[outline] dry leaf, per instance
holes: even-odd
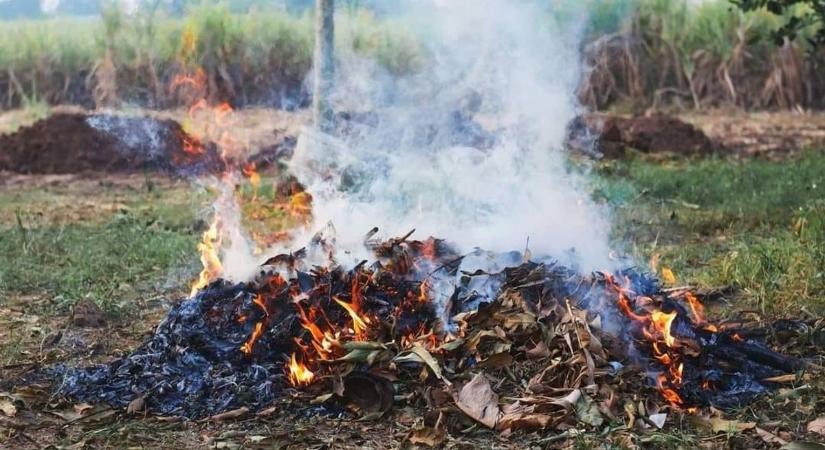
[[[447,379],[443,377],[440,365],[430,353],[427,349],[418,344],[414,344],[412,348],[408,351],[401,353],[392,360],[396,362],[417,362],[426,364],[438,378],[443,380],[448,385],[452,384]]]
[[[781,445],[787,444],[787,441],[777,436],[776,435],[758,427],[756,427],[755,430],[762,440],[767,443],[773,443]]]
[[[344,390],[343,396],[351,402],[357,405],[363,415],[377,414],[378,417],[382,416],[392,407],[394,399],[394,390],[391,382],[381,377],[365,372],[353,372],[343,379]]]
[[[543,341],[539,341],[533,349],[528,349],[526,352],[527,357],[533,359],[537,359],[546,358],[550,356],[550,352],[547,344]]]
[[[576,415],[581,422],[597,427],[601,426],[603,424],[604,420],[598,408],[598,405],[587,395],[580,395],[580,396],[576,405]]]
[[[497,369],[502,368],[510,365],[513,363],[513,359],[512,355],[508,352],[501,352],[492,355],[484,360],[479,362],[476,366],[480,368]]]
[[[582,394],[581,390],[577,389],[573,389],[567,396],[557,399],[551,401],[553,404],[564,407],[566,409],[570,409],[578,404],[580,397],[581,399]]]
[[[800,380],[805,381],[810,381],[812,378],[810,374],[805,374],[800,377],[796,374],[787,374],[783,375],[777,376],[763,379],[762,381],[768,382],[779,383],[792,383],[796,382]]]
[[[443,414],[439,413],[438,419],[436,423],[433,427],[425,427],[412,430],[407,438],[410,443],[414,445],[425,445],[431,447],[435,447],[440,445],[444,442],[446,435],[446,431],[443,422]]]
[[[468,383],[464,385],[458,394],[454,396],[457,406],[466,414],[489,428],[495,428],[500,413],[498,405],[498,397],[493,391],[487,378],[480,372]]]
[[[690,419],[691,421],[697,424],[711,429],[715,433],[726,433],[741,432],[755,428],[756,424],[755,422],[741,422],[734,420],[727,420],[717,417],[708,418],[695,416]]]
[[[808,432],[816,433],[821,435],[825,435],[825,417],[820,417],[808,423],[807,428]]]
[[[139,413],[145,410],[145,396],[138,396],[129,403],[127,407],[126,413],[130,415]]]
[[[535,413],[535,405],[527,406],[517,403],[503,407],[504,414],[500,417],[496,428],[501,431],[516,430],[526,430],[530,431],[547,428],[552,419],[550,415]]]
[[[214,415],[209,418],[209,420],[216,421],[221,421],[233,419],[241,417],[247,414],[250,410],[246,407],[242,407],[237,409]]]
[[[1,398],[0,401],[0,410],[5,416],[9,417],[13,417],[17,414],[17,409],[12,401],[5,398]]]
[[[321,395],[320,395],[312,399],[309,403],[312,404],[322,404],[326,402],[330,399],[336,394],[333,393],[329,393]],[[261,416],[260,412],[258,415]]]

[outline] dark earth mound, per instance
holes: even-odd
[[[159,171],[180,174],[220,173],[225,167],[214,145],[195,145],[197,140],[185,132],[177,122],[146,117],[131,117],[103,114],[92,115],[60,113],[39,121],[14,133],[0,136],[0,170],[29,174],[54,174],[77,173],[90,171],[107,172]]]
[[[607,158],[621,158],[625,153],[625,149],[630,148],[645,153],[669,153],[688,156],[709,154],[719,150],[719,145],[706,136],[704,132],[690,124],[672,116],[660,115],[633,117],[608,116],[599,114],[577,116],[568,126],[568,146],[575,151]]]

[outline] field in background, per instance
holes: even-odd
[[[308,99],[303,84],[311,65],[313,38],[313,24],[311,15],[294,16],[284,12],[257,11],[244,14],[231,13],[225,6],[205,4],[191,9],[184,18],[169,18],[156,14],[141,13],[127,17],[122,11],[110,10],[100,18],[58,18],[0,23],[0,104],[5,109],[20,106],[66,103],[94,106],[118,106],[123,103],[158,108],[181,106],[179,100],[168,89],[175,75],[202,68],[207,76],[209,100],[231,101],[235,106],[262,105],[290,108],[302,105]],[[339,14],[336,33],[342,50],[370,56],[392,73],[409,72],[416,63],[415,45],[391,20],[378,21],[365,12],[352,11]]]
[[[312,14],[297,15],[256,9],[248,13],[233,13],[225,7],[209,3],[190,9],[182,19],[147,13],[128,16],[114,8],[106,11],[101,18],[58,18],[0,23],[0,105],[3,109],[44,104],[73,103],[88,107],[115,106],[125,103],[153,108],[180,106],[167,87],[173,75],[201,66],[208,76],[209,97],[230,102],[235,106],[260,105],[290,108],[308,102],[304,81],[311,65]],[[586,2],[566,1],[554,2],[545,19],[548,27],[584,18],[584,59],[590,70],[579,92],[584,103],[592,108],[639,112],[652,107],[700,108],[727,105],[750,108],[820,108],[825,106],[825,54],[808,48],[805,34],[792,43],[774,43],[773,33],[785,20],[764,11],[742,14],[725,0],[709,0],[698,4],[685,0],[590,0]],[[339,51],[353,51],[373,58],[393,75],[414,73],[427,60],[411,31],[387,14],[376,15],[363,8],[339,8],[337,31]]]

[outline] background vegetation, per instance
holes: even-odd
[[[170,79],[185,69],[182,64],[198,65],[208,72],[210,96],[241,106],[252,104],[289,108],[307,103],[304,80],[311,66],[312,30],[310,2],[304,0],[224,2],[152,1],[133,14],[107,1],[97,16],[42,15],[38,18],[0,22],[0,107],[5,109],[39,103],[72,103],[91,107],[116,100],[154,108],[177,107],[178,101],[168,90]],[[806,17],[811,8],[803,4],[783,8],[778,16],[761,7],[744,13],[726,0],[709,0],[698,3],[685,0],[589,0],[583,3],[566,0],[547,8],[557,16],[569,16],[587,11],[584,52],[590,70],[581,87],[581,99],[595,109],[617,108],[637,112],[650,108],[734,106],[748,108],[825,108],[825,52],[812,47],[809,41],[822,28],[821,22],[797,27],[796,39],[777,42],[776,35],[794,17]],[[339,46],[374,56],[394,74],[413,72],[423,57],[410,33],[393,21],[392,11],[379,10],[367,0],[348,0],[339,9]],[[194,50],[184,55],[191,44]]]

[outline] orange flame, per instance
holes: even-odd
[[[652,323],[655,329],[661,333],[664,339],[665,343],[668,347],[673,347],[675,343],[675,338],[671,333],[672,324],[677,314],[676,312],[666,313],[659,311],[654,311],[651,315]]]
[[[296,353],[293,352],[288,365],[288,375],[290,383],[295,386],[308,385],[313,381],[315,375],[304,363],[297,360]]]
[[[683,404],[683,401],[677,392],[673,389],[669,387],[666,387],[667,380],[667,376],[664,374],[659,374],[657,377],[657,389],[661,394],[671,405],[679,407]]]
[[[257,322],[253,331],[253,332],[247,341],[241,346],[240,351],[247,355],[251,354],[254,344],[263,332],[263,322]]]
[[[705,320],[704,305],[690,292],[685,292],[685,297],[687,301],[693,316],[694,320],[696,324],[701,324],[705,323],[706,319]]]
[[[267,316],[270,314],[266,306],[265,302],[263,298],[260,294],[257,294],[255,298],[254,297],[253,302],[257,305],[264,311]]]
[[[198,292],[223,273],[223,267],[218,254],[221,244],[219,229],[219,219],[215,218],[207,231],[203,235],[202,242],[198,244],[197,248],[201,254],[201,261],[203,268],[199,276],[198,280],[193,283],[190,293],[190,297],[194,297]]]
[[[353,325],[353,329],[357,338],[363,338],[366,331],[370,322],[367,317],[361,317],[356,310],[354,306],[334,297],[333,300],[338,304],[345,309],[352,319]]]

